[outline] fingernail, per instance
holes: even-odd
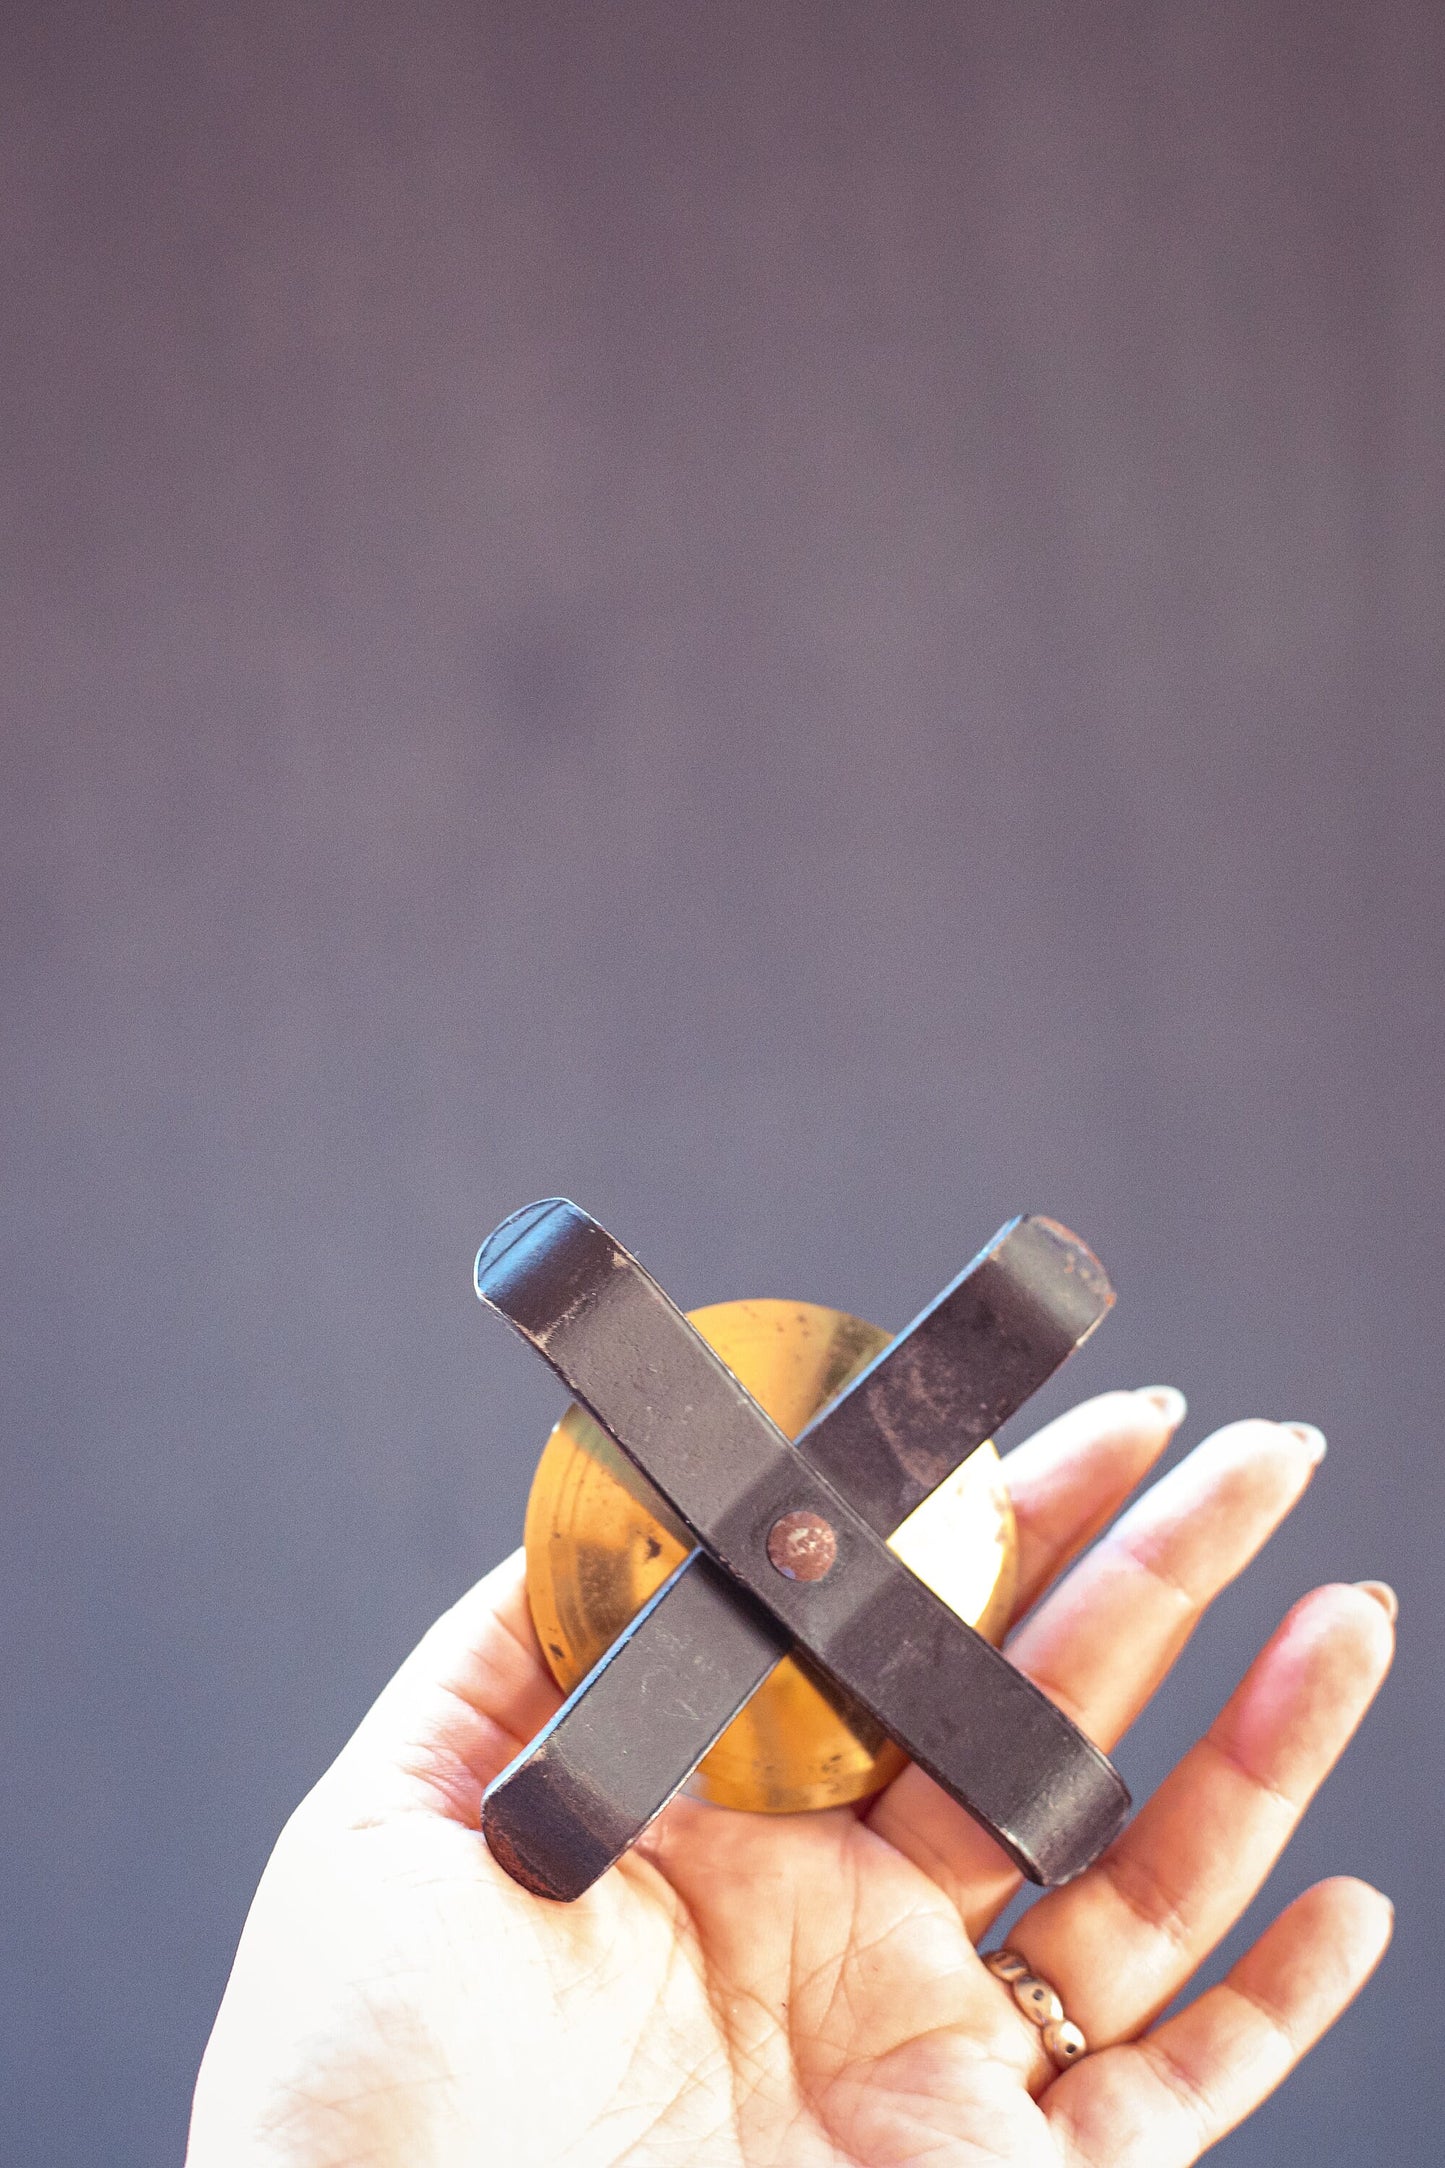
[[[1385,1611],[1392,1624],[1398,1618],[1399,1606],[1398,1596],[1395,1591],[1389,1584],[1376,1580],[1362,1580],[1355,1585],[1375,1599]]]
[[[1312,1424],[1292,1421],[1283,1423],[1279,1426],[1297,1437],[1307,1449],[1313,1463],[1317,1466],[1324,1459],[1327,1449],[1327,1441],[1322,1431]]]
[[[1138,1396],[1144,1399],[1157,1409],[1170,1430],[1178,1429],[1187,1412],[1187,1402],[1183,1393],[1173,1386],[1152,1386],[1138,1389]]]

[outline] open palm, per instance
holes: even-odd
[[[426,1637],[284,1832],[257,1894],[198,2084],[188,2168],[236,2163],[365,2168],[844,2168],[1184,2168],[1266,2095],[1357,1992],[1388,1941],[1391,1908],[1373,1889],[1347,1879],[1318,1885],[1275,1921],[1226,1981],[1155,2023],[1246,1905],[1368,1705],[1391,1658],[1393,1599],[1376,1583],[1318,1589],[1293,1609],[1214,1724],[1091,1872],[1033,1906],[1010,1937],[1083,2027],[1093,2053],[1056,2076],[1030,2023],[975,1952],[1018,1880],[1000,1850],[918,1770],[909,1769],[866,1809],[769,1818],[676,1800],[634,1852],[573,1907],[533,1898],[501,1873],[477,1833],[482,1789],[558,1706],[529,1621],[518,1555],[469,1593]],[[1117,1739],[1157,1688],[1208,1602],[1243,1568],[1307,1486],[1324,1444],[1309,1427],[1250,1421],[1217,1433],[1152,1488],[1060,1579],[1165,1447],[1183,1403],[1160,1390],[1103,1395],[1052,1424],[1004,1462],[1021,1532],[1020,1616],[1010,1655],[1105,1748]]]

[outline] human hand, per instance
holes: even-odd
[[[531,1628],[519,1554],[474,1588],[428,1634],[283,1832],[256,1896],[197,2086],[187,2168],[479,2168],[757,2168],[1184,2168],[1259,2104],[1343,2010],[1384,1952],[1393,1915],[1383,1896],[1353,1879],[1318,1884],[1277,1918],[1223,1982],[1156,2022],[1249,1902],[1371,1701],[1393,1653],[1393,1598],[1378,1584],[1319,1588],[1295,1605],[1212,1726],[1089,1873],[1035,1903],[1009,1937],[1086,2033],[1091,2053],[1057,2074],[1032,2024],[975,1952],[1019,1880],[999,1848],[921,1772],[911,1767],[864,1809],[782,1817],[735,1813],[678,1798],[621,1864],[572,1907],[531,1897],[500,1871],[477,1832],[482,1791],[560,1702]],[[1151,1699],[1208,1604],[1247,1564],[1306,1488],[1324,1443],[1308,1426],[1239,1422],[1211,1437],[1148,1491],[1058,1580],[1166,1446],[1183,1403],[1161,1389],[1103,1395],[1051,1424],[1004,1461],[1020,1529],[1020,1624],[1008,1653],[1106,1749]]]

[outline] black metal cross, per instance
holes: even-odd
[[[484,1837],[506,1871],[536,1893],[566,1901],[581,1895],[642,1833],[779,1660],[797,1644],[993,1835],[1032,1881],[1056,1885],[1083,1870],[1123,1825],[1130,1797],[1110,1762],[1032,1683],[909,1571],[885,1541],[915,1507],[1041,1385],[1105,1315],[1114,1294],[1093,1253],[1054,1221],[1017,1218],[791,1443],[633,1257],[570,1200],[547,1199],[503,1221],[476,1259],[477,1295],[528,1340],[685,1523],[697,1546],[579,1685],[546,1728],[491,1785],[482,1804]]]

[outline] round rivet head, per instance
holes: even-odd
[[[1041,2027],[1064,2020],[1064,2009],[1060,1998],[1047,1983],[1033,1976],[1026,1974],[1012,1982],[1014,1996],[1020,2007]]]
[[[1028,1964],[1017,1952],[1006,1948],[1000,1948],[987,1954],[984,1961],[987,1969],[995,1977],[1007,1983],[1028,1976]]]
[[[1086,2039],[1079,2027],[1067,2019],[1050,2022],[1043,2027],[1041,2035],[1045,2049],[1058,2067],[1064,2067],[1085,2055],[1087,2051]]]
[[[831,1525],[823,1516],[812,1510],[798,1510],[780,1517],[769,1531],[766,1548],[770,1563],[784,1578],[804,1582],[817,1582],[825,1577],[835,1562],[838,1549],[837,1536]]]

